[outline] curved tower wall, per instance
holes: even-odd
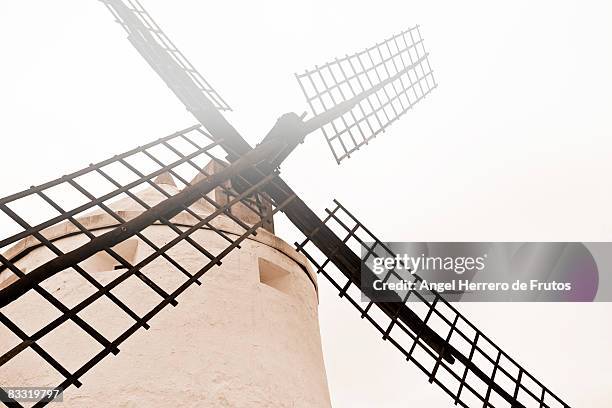
[[[316,276],[305,258],[284,241],[261,228],[257,235],[250,237],[201,278],[202,286],[193,285],[178,297],[178,307],[168,306],[151,320],[149,330],[140,329],[121,345],[118,356],[108,356],[81,379],[82,388],[71,387],[65,392],[63,406],[70,407],[329,407],[330,403],[318,325]],[[101,346],[70,321],[40,340],[39,344],[68,369],[74,371],[101,350]],[[26,350],[0,369],[0,384],[11,386],[57,386],[63,378],[31,350]],[[1,311],[30,334],[60,314],[34,291],[30,292]],[[134,321],[104,297],[83,310],[79,315],[109,339],[114,339]],[[65,270],[41,285],[68,306],[74,305],[95,291],[92,286],[72,270]],[[157,304],[162,298],[135,277],[131,277],[112,292],[141,316]],[[169,293],[184,282],[186,277],[159,257],[142,272]],[[16,264],[26,272],[52,258],[50,251],[33,241],[19,243],[9,251],[8,257],[26,253]],[[80,264],[101,283],[109,282],[126,270],[114,270],[116,262],[106,254],[100,253]],[[207,264],[207,258],[187,242],[181,242],[168,253],[191,272],[195,272]],[[68,224],[45,232],[63,252],[73,249],[88,241],[86,235],[75,233]],[[115,247],[116,251],[134,264],[152,254],[152,248],[135,238]],[[96,235],[108,231],[116,223],[108,216],[98,212],[78,219]],[[212,230],[202,229],[190,236],[205,248],[220,251],[229,243]],[[168,226],[154,225],[142,232],[159,247],[177,236]],[[112,206],[123,218],[132,219],[141,212],[126,202],[119,201]],[[240,231],[228,217],[218,217],[214,224],[233,238]],[[3,352],[19,343],[19,339],[0,326],[0,342]],[[162,199],[156,191],[149,189],[138,195],[152,205]],[[195,221],[183,212],[172,221],[183,229]],[[0,287],[9,284],[11,279],[6,271],[0,274]],[[201,215],[211,212],[204,203],[194,206]],[[167,190],[176,190],[174,186],[164,185]]]

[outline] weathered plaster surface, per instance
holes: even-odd
[[[194,285],[179,297],[177,307],[169,306],[151,320],[151,330],[141,329],[120,346],[120,355],[108,357],[83,377],[81,388],[70,387],[65,394],[64,407],[329,407],[330,403],[319,332],[316,289],[301,265],[315,278],[306,260],[281,239],[260,229],[257,236],[247,240],[225,258],[222,265],[213,268],[202,277],[202,286]],[[75,370],[101,350],[101,346],[86,335],[69,321],[38,342],[69,370]],[[0,384],[16,386],[55,386],[62,378],[34,353],[28,350],[0,369]],[[2,310],[5,314],[31,334],[58,315],[38,294],[31,292]],[[100,299],[78,314],[108,338],[114,339],[134,322],[107,299]],[[72,270],[65,270],[41,285],[71,307],[94,291],[93,287]],[[162,299],[136,278],[131,277],[112,292],[142,316]],[[158,259],[142,271],[165,290],[171,292],[187,278],[164,260]],[[35,246],[38,242],[27,240],[17,244],[6,256],[13,256],[29,247],[35,248],[16,264],[27,272],[52,257],[47,249]],[[169,253],[192,273],[205,266],[206,258],[188,243],[182,242]],[[63,251],[88,242],[82,234],[69,235],[74,227],[64,224],[45,231]],[[96,255],[82,264],[99,282],[106,283],[125,271],[105,270],[108,260]],[[228,243],[213,231],[202,228],[191,237],[213,253],[221,251]],[[160,246],[177,236],[167,226],[155,225],[143,231],[146,236]],[[88,227],[102,233],[115,223],[108,215],[90,214],[80,219]],[[275,288],[260,281],[260,257],[272,264],[282,283]],[[153,251],[142,242],[119,249],[136,263]],[[113,203],[113,208],[129,219],[140,212],[128,200]],[[215,226],[229,233],[238,233],[241,229],[227,217],[217,217]],[[0,330],[0,343],[4,351],[20,342],[2,326]],[[193,225],[196,219],[183,212],[173,220],[179,225]],[[149,188],[140,195],[153,204],[163,197],[157,192]],[[191,207],[202,215],[213,209],[202,202]],[[164,184],[169,191],[175,187]]]

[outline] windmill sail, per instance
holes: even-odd
[[[61,379],[55,388],[62,391],[72,385],[81,386],[80,378],[110,354],[117,354],[122,343],[143,327],[148,330],[150,320],[168,305],[176,306],[178,296],[194,284],[201,284],[200,278],[251,235],[289,202],[291,198],[248,224],[231,213],[238,205],[256,212],[259,208],[254,206],[264,186],[275,183],[276,172],[265,173],[254,185],[242,179],[240,193],[224,187],[233,178],[241,178],[241,172],[258,173],[256,164],[276,153],[277,147],[255,149],[232,165],[226,165],[215,174],[206,173],[206,163],[220,161],[213,155],[221,149],[199,126],[194,126],[43,185],[0,199],[0,211],[15,227],[14,233],[0,241],[0,329],[11,336],[13,343],[0,345],[0,369],[9,370],[12,363],[22,358],[35,357],[41,370],[53,370]],[[96,351],[77,367],[69,367],[59,358],[57,350],[47,350],[43,345],[47,338],[68,328],[87,338]],[[117,318],[116,327],[121,327],[121,332],[110,335],[89,320],[97,307],[110,307]],[[173,248],[186,243],[194,248],[203,258],[196,271],[171,255]],[[34,329],[20,311],[22,303],[38,305],[37,313],[56,316]],[[212,230],[223,239],[225,246],[205,248],[191,237],[200,229]],[[19,261],[30,252],[41,248],[51,258],[27,271]],[[146,229],[156,225],[167,226],[175,235],[166,242],[155,242]],[[76,301],[55,290],[58,280],[82,285],[75,292],[84,294]],[[123,292],[134,290],[147,292],[151,301],[146,305],[132,305]],[[64,249],[63,238],[79,234],[89,240],[79,247]],[[146,266],[162,263],[163,277],[150,274]],[[216,189],[222,189],[226,199],[220,204],[209,196]],[[12,407],[22,406],[1,391],[0,399]],[[142,259],[135,259],[133,247],[140,247],[148,255]],[[91,273],[92,268],[104,270],[104,277]],[[42,398],[35,406],[45,406],[49,401]],[[47,218],[40,219],[35,214],[47,214]]]
[[[353,101],[352,106],[329,123],[323,126],[322,131],[338,164],[379,134],[437,87],[433,72],[428,59],[429,53],[425,50],[419,27],[415,26],[367,49],[335,60],[295,75],[313,114],[324,115],[336,109],[341,105]]]
[[[429,379],[429,383],[435,383],[451,396],[455,404],[467,408],[494,407],[525,408],[534,406],[548,408],[569,408],[569,406],[506,353],[437,292],[423,293],[418,290],[408,291],[393,314],[379,303],[362,301],[362,292],[353,277],[360,274],[360,270],[354,271],[340,270],[326,257],[321,255],[312,241],[319,232],[315,231],[297,246],[325,278],[335,287],[339,294],[352,304],[366,320],[403,354],[405,358],[415,364]],[[335,201],[334,210],[328,210],[325,224],[343,238],[342,243],[357,248],[364,248],[369,256],[395,257],[394,253],[339,203]],[[443,348],[436,350],[425,337],[426,329],[422,327],[415,330],[400,318],[403,309],[412,309],[426,325],[444,339]],[[422,280],[416,273],[412,278],[417,282]]]
[[[231,110],[228,104],[210,84],[196,69],[163,31],[138,0],[101,0],[114,16],[119,24],[125,29],[132,44],[186,106],[192,112],[208,108],[211,103],[218,110]]]
[[[191,113],[210,133],[216,140],[220,141],[227,153],[227,159],[232,162],[252,148],[226,120],[220,111],[231,110],[229,106],[224,100],[200,74],[154,21],[138,0],[101,0],[128,34],[128,40]]]

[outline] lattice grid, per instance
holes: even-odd
[[[407,292],[398,305],[397,312],[390,314],[373,301],[363,302],[361,289],[349,278],[350,274],[339,270],[315,248],[307,237],[302,243],[296,244],[298,250],[304,253],[322,275],[334,286],[341,296],[351,303],[368,322],[372,325],[410,361],[416,365],[428,378],[430,383],[435,383],[451,396],[454,403],[466,408],[485,407],[505,408],[532,407],[555,408],[568,408],[570,407],[507,354],[438,293],[433,290],[426,294],[413,290]],[[329,213],[324,222],[342,238],[357,253],[364,247],[369,256],[396,257],[394,253],[339,203],[335,201],[336,206]],[[398,317],[406,307],[417,314],[424,324],[423,329],[414,331]],[[423,337],[425,327],[431,328],[445,340],[441,350],[435,351]],[[405,276],[391,270],[383,280],[389,279],[393,273],[403,280]],[[412,279],[421,281],[420,277],[415,274]]]
[[[335,60],[295,75],[313,114],[318,115],[330,110],[347,101],[358,102],[353,108],[322,128],[323,133],[338,163],[350,155],[379,134],[437,87],[436,81],[425,50],[419,27],[415,26],[367,49]]]
[[[183,72],[190,78],[200,91],[204,93],[218,110],[231,110],[230,106],[200,73],[163,31],[138,0],[100,0],[109,10],[113,15],[118,23],[123,27],[130,36],[132,41],[142,40],[147,46],[148,51],[157,53],[155,60],[163,61],[164,56],[169,57],[176,65]],[[182,95],[188,99],[193,98],[189,94],[189,86],[182,90]],[[171,67],[161,65],[156,70],[167,70]],[[169,72],[165,74],[173,76],[177,82],[176,73]],[[151,63],[150,56],[147,60]],[[136,37],[136,33],[141,34]]]
[[[179,196],[178,189],[191,186],[210,176],[204,166],[211,161],[220,162],[212,153],[224,153],[199,126],[194,126],[43,185],[0,199],[0,214],[4,214],[3,228],[10,229],[9,223],[13,223],[13,233],[0,241],[0,329],[11,334],[12,342],[0,345],[0,367],[8,377],[12,364],[20,359],[35,358],[40,370],[58,379],[55,388],[62,391],[72,385],[81,386],[80,378],[109,354],[117,354],[122,343],[142,327],[148,330],[150,320],[168,305],[177,306],[177,296],[194,284],[200,285],[202,276],[221,262],[226,256],[292,200],[292,196],[271,211],[261,214],[258,222],[247,224],[232,214],[232,207],[239,204],[249,206],[258,201],[265,187],[276,183],[277,173],[264,174],[254,167],[249,170],[260,175],[254,185],[239,176],[242,188],[240,193],[226,187],[227,202],[221,206],[205,193],[196,196],[197,201],[173,207],[174,217],[157,216],[147,225],[135,232],[132,239],[118,238],[114,245],[88,252],[95,239],[108,234],[121,234],[136,215],[124,210],[126,206],[148,214],[156,210],[142,196],[145,187],[150,200],[152,194],[160,205]],[[44,346],[49,338],[85,338],[78,352],[90,353],[76,365],[66,366],[67,357],[74,351],[69,349],[70,341],[62,348]],[[70,258],[77,251],[83,259],[70,263],[68,267],[33,284],[27,279],[36,274],[50,262]],[[202,256],[201,269],[195,270],[172,256],[172,250],[179,244],[187,245]],[[213,231],[227,244],[223,247],[203,247],[192,235],[202,229]],[[45,250],[47,260],[26,270],[19,261],[26,252],[36,249]],[[146,228],[163,224],[175,234],[168,242],[158,243]],[[54,290],[57,281],[72,282],[79,287],[76,298]],[[101,322],[94,320],[98,306],[111,310],[117,321]],[[94,258],[112,267],[102,275],[91,272],[88,262]],[[77,248],[65,248],[60,239],[72,235],[81,235],[83,245]],[[141,304],[132,304],[128,291],[135,289],[140,291],[146,301]],[[232,223],[233,234],[225,233],[218,225],[220,214]],[[125,246],[136,245],[145,256],[141,259],[132,258]],[[0,398],[8,407],[20,407],[19,402],[13,401],[0,388]],[[20,311],[23,302],[28,302],[27,310],[36,309],[36,316],[29,315],[25,319]],[[179,182],[177,189],[156,180],[161,177],[168,183],[170,174]],[[91,229],[89,222],[95,218],[107,220]],[[212,206],[210,213],[198,211],[200,205]],[[49,401],[41,400],[32,406],[45,406]],[[16,287],[25,288],[21,293],[10,292]],[[155,271],[164,270],[164,277],[156,275]],[[146,269],[155,263],[156,269]],[[124,204],[116,208],[118,200]]]

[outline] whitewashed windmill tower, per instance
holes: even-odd
[[[90,374],[84,386],[64,395],[63,404],[68,407],[101,407],[114,406],[155,407],[227,406],[254,407],[325,407],[330,405],[318,326],[316,277],[304,255],[266,229],[260,228],[256,236],[251,236],[240,244],[241,248],[225,257],[222,264],[201,278],[202,286],[195,286],[183,293],[178,311],[170,307],[156,317],[148,331],[135,334],[121,349],[121,358],[111,359]],[[223,215],[214,218],[211,227],[201,227],[189,237],[207,251],[225,247],[228,241],[223,236],[236,238],[244,232],[238,221],[251,226],[258,216],[243,204],[236,204],[231,217]],[[80,333],[78,328],[68,325],[45,343],[44,347],[69,369],[79,367],[96,348],[95,342]],[[53,387],[58,379],[34,354],[25,354],[0,372],[0,384],[27,384]],[[74,271],[66,271],[40,285],[68,306],[76,305],[94,288]],[[81,316],[106,337],[118,334],[124,327],[122,313],[112,302],[98,300]],[[54,257],[53,253],[36,239],[26,239],[14,245],[4,256],[10,259],[20,259],[14,264],[23,271],[30,271]],[[155,305],[159,296],[138,279],[129,279],[113,293],[141,316]],[[79,265],[103,285],[111,281],[127,270],[121,263],[105,252],[100,252]],[[174,291],[186,277],[170,265],[166,259],[160,257],[142,269],[142,273],[167,292]],[[31,316],[41,312],[39,295],[33,294],[2,310],[16,322],[30,322],[32,329],[52,319],[52,315]],[[89,239],[68,221],[41,232],[63,252],[76,249]],[[163,173],[154,180],[155,185],[141,190],[134,196],[152,207],[167,198],[160,190],[174,196],[179,191],[171,175]],[[167,253],[187,271],[195,272],[208,260],[194,245],[184,240]],[[153,249],[137,236],[112,248],[119,256],[134,265],[151,255]],[[76,219],[80,224],[97,236],[118,226],[118,221],[101,209]],[[109,209],[128,222],[146,210],[132,198],[126,197],[108,205]],[[169,226],[157,223],[142,231],[142,235],[161,248],[178,235]],[[189,209],[203,219],[215,211],[212,200],[224,203],[226,195],[219,187],[208,195],[210,202],[200,199]],[[193,227],[198,220],[184,210],[170,221],[177,228]],[[0,290],[14,282],[17,277],[7,270],[0,275]],[[3,330],[0,334],[0,344],[7,345],[15,340]],[[156,341],[148,342],[146,336],[155,332]]]
[[[230,107],[172,43],[137,0],[101,0],[127,32],[129,41],[200,123],[64,177],[0,199],[0,214],[16,227],[0,239],[0,402],[9,407],[44,406],[51,402],[47,395],[17,394],[11,387],[52,387],[50,397],[64,390],[64,407],[305,407],[326,408],[330,406],[317,317],[317,282],[310,263],[390,344],[452,398],[448,403],[463,407],[562,408],[569,407],[435,291],[394,293],[383,301],[360,300],[374,274],[367,264],[369,257],[394,256],[393,252],[337,201],[322,221],[279,175],[279,166],[307,135],[321,128],[338,164],[378,135],[437,87],[418,25],[362,51],[295,75],[314,115],[308,120],[294,113],[285,114],[255,148],[251,147],[221,113]],[[281,210],[306,239],[293,247],[274,235],[273,215]],[[383,279],[391,279],[396,271],[390,270]]]

